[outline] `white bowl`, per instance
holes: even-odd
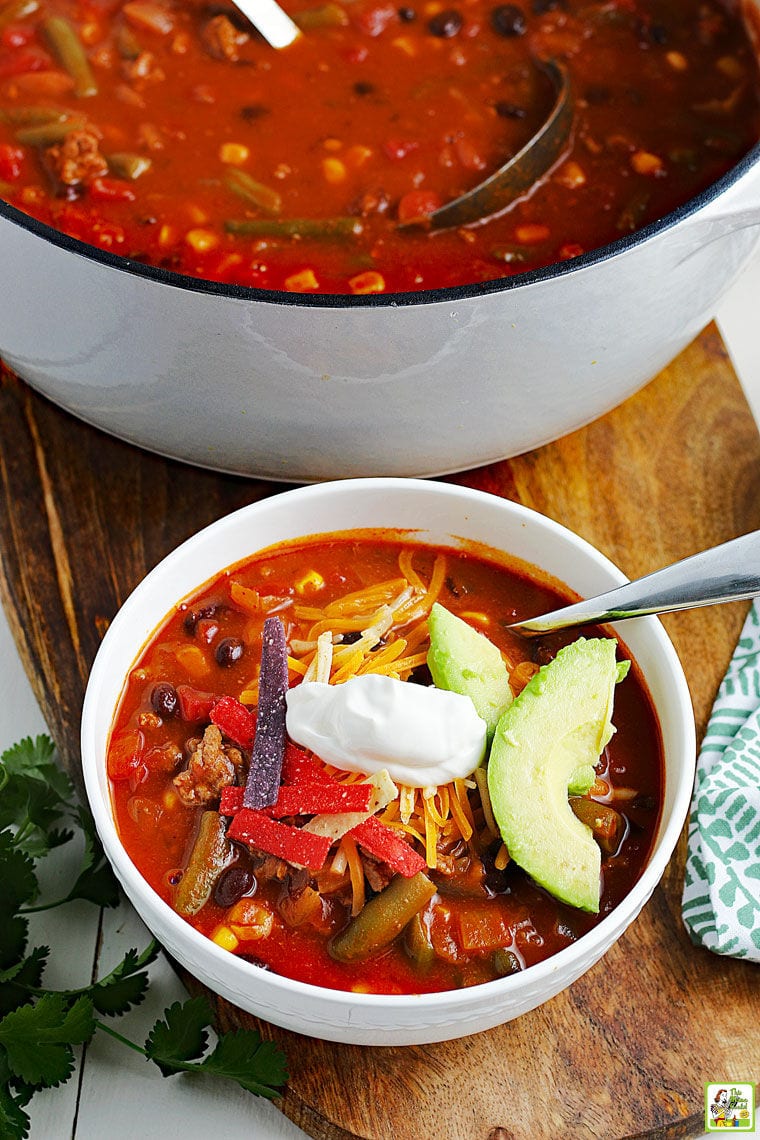
[[[105,760],[108,735],[127,672],[152,633],[177,602],[227,567],[270,545],[308,535],[367,527],[411,530],[419,540],[456,546],[460,541],[480,543],[529,562],[586,597],[626,581],[624,575],[593,547],[555,522],[512,502],[454,485],[402,479],[367,479],[328,483],[286,492],[235,512],[201,531],[164,559],[133,592],[111,624],[94,663],[85,698],[82,726],[82,760],[89,801],[104,848],[130,900],[162,945],[199,980],[237,1006],[279,1026],[315,1037],[365,1045],[419,1044],[464,1036],[501,1024],[545,1002],[590,968],[633,921],[657,884],[674,849],[688,809],[695,765],[695,732],[689,691],[677,656],[660,623],[652,617],[628,621],[620,635],[639,664],[659,716],[665,755],[664,806],[652,853],[641,877],[620,904],[577,942],[517,975],[455,991],[411,996],[361,994],[325,989],[266,972],[223,950],[180,918],[143,880],[121,844],[113,819]]]

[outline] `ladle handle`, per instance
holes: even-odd
[[[515,623],[509,627],[526,636],[534,636],[568,627],[616,621],[631,617],[695,608],[716,603],[748,599],[760,594],[760,531],[755,531],[688,558],[596,597],[529,620]]]

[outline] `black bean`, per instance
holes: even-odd
[[[252,122],[270,113],[268,107],[262,104],[250,104],[242,107],[240,111],[240,117],[247,122]]]
[[[461,13],[455,9],[447,9],[441,11],[432,17],[428,23],[428,29],[432,35],[442,38],[450,38],[458,34],[463,25],[463,19]]]
[[[228,667],[233,665],[239,661],[242,657],[245,649],[244,643],[241,639],[233,637],[226,637],[219,642],[215,649],[215,658],[218,664],[223,667]]]
[[[345,631],[339,635],[338,640],[337,638],[339,644],[352,644],[360,640],[362,636],[361,631]]]
[[[513,4],[503,4],[494,8],[491,13],[491,24],[495,32],[504,37],[514,37],[523,35],[527,28],[525,15],[522,9]]]
[[[499,101],[494,104],[494,108],[498,116],[506,119],[521,120],[525,118],[527,114],[526,109],[508,101]]]
[[[210,603],[202,607],[195,609],[189,609],[186,614],[183,624],[185,630],[189,635],[194,635],[196,627],[199,621],[215,616],[220,609],[220,605],[216,603]]]
[[[244,896],[252,894],[256,884],[255,876],[248,866],[234,865],[223,872],[216,884],[213,895],[215,903],[220,907],[227,908],[233,905]]]
[[[612,94],[609,87],[602,85],[592,85],[583,90],[583,97],[588,104],[594,106],[603,105],[609,103]]]
[[[422,685],[428,688],[432,683],[432,676],[427,664],[422,664],[413,669],[409,675],[408,680],[409,682]]]
[[[538,15],[542,15],[548,12],[559,9],[563,9],[567,6],[565,0],[533,0],[531,7],[534,14]]]
[[[413,22],[416,18],[416,12],[414,8],[410,7],[402,7],[398,9],[399,19],[403,22]]]
[[[150,703],[155,713],[163,718],[170,718],[176,715],[179,709],[179,701],[177,692],[174,686],[168,682],[158,682],[151,691]]]
[[[375,92],[376,88],[372,83],[365,81],[358,81],[354,83],[353,88],[355,94],[362,96],[370,95]]]

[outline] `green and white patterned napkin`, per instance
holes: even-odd
[[[683,918],[692,941],[716,953],[760,962],[760,600],[754,601],[729,667],[717,695],[697,764],[697,773],[688,831],[688,849],[682,905]]]

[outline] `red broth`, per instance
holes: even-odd
[[[121,840],[142,876],[169,905],[176,907],[202,817],[218,819],[219,789],[201,804],[185,804],[178,793],[188,762],[209,722],[211,704],[225,694],[255,708],[262,625],[266,614],[278,613],[284,623],[290,657],[289,685],[299,684],[313,652],[314,635],[330,628],[334,642],[331,681],[352,670],[351,655],[361,654],[365,669],[397,669],[401,680],[426,683],[426,616],[433,598],[486,634],[502,650],[515,691],[572,635],[527,645],[506,630],[505,624],[566,600],[550,585],[470,551],[411,546],[385,534],[369,539],[342,538],[277,548],[227,571],[177,608],[153,637],[130,672],[114,724],[108,754],[114,812]],[[624,827],[612,850],[603,855],[600,915],[587,914],[557,901],[510,861],[498,834],[489,828],[476,780],[440,788],[426,810],[421,788],[414,793],[410,828],[403,829],[403,806],[398,798],[377,815],[416,853],[437,890],[415,920],[385,948],[358,962],[335,961],[330,948],[355,911],[384,889],[395,873],[360,847],[334,844],[322,869],[312,873],[237,842],[205,905],[185,918],[202,933],[243,958],[288,977],[330,988],[383,993],[433,992],[477,984],[531,966],[574,942],[616,906],[640,876],[652,845],[662,802],[663,758],[659,726],[648,694],[635,667],[617,688],[614,721],[618,729],[599,761],[592,796],[618,813]],[[394,606],[408,582],[414,593],[370,649],[358,640],[384,606]],[[233,782],[244,783],[249,754],[245,746]],[[348,784],[359,778],[324,767],[313,755],[309,761]],[[434,826],[433,842],[425,846],[419,831]],[[357,592],[363,597],[351,607],[339,600]],[[472,834],[465,840],[461,818],[471,821]],[[302,826],[304,816],[284,822]]]
[[[0,194],[16,207],[76,238],[135,261],[217,281],[294,292],[373,294],[431,289],[489,281],[563,260],[607,244],[668,213],[725,174],[760,139],[760,79],[753,49],[732,5],[715,0],[527,0],[501,4],[491,0],[286,0],[285,6],[305,30],[297,43],[279,52],[267,46],[227,0],[5,0],[0,8]],[[423,225],[399,231],[398,222],[421,217],[475,185],[520,149],[545,119],[553,100],[549,83],[534,61],[553,58],[569,71],[576,107],[575,127],[567,154],[533,191],[489,223],[433,234]],[[75,43],[79,63],[61,64],[61,37]]]

